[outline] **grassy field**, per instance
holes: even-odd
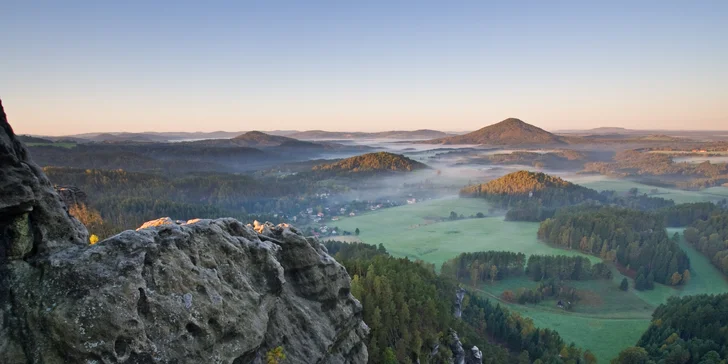
[[[489,298],[498,300],[512,310],[532,319],[537,327],[556,329],[565,341],[590,350],[596,355],[600,362],[607,362],[616,356],[623,348],[634,345],[648,326],[654,306],[643,300],[631,288],[627,293],[618,288],[617,276],[614,280],[602,280],[575,282],[569,282],[586,298],[575,304],[573,311],[564,311],[556,306],[556,300],[546,300],[537,305],[530,304],[526,305],[513,304],[500,300],[500,294],[505,290],[516,290],[521,287],[534,288],[538,286],[538,282],[532,281],[525,277],[507,279],[493,284],[486,283],[479,286],[479,291]]]
[[[383,244],[392,255],[427,261],[439,268],[443,262],[463,252],[495,250],[522,252],[526,254],[551,254],[580,255],[580,253],[551,247],[537,240],[538,223],[504,221],[503,216],[436,222],[448,216],[451,211],[468,216],[479,212],[488,213],[489,207],[483,200],[451,198],[435,200],[366,213],[359,216],[345,218],[331,225],[350,231],[360,228],[358,239],[369,244]],[[556,308],[553,301],[545,301],[538,305],[521,305],[502,302],[512,309],[532,319],[537,326],[554,329],[567,341],[594,352],[601,362],[607,362],[626,347],[634,345],[649,324],[652,310],[671,296],[728,292],[728,283],[723,276],[705,257],[683,241],[681,246],[691,258],[692,278],[689,284],[678,289],[658,284],[654,290],[640,292],[633,289],[634,281],[628,278],[631,287],[627,293],[617,289],[623,277],[615,268],[613,280],[577,282],[570,283],[581,291],[588,293],[588,302],[580,302],[571,313]],[[521,287],[536,287],[537,283],[522,277],[480,285],[477,290],[489,298],[499,300],[504,289],[515,290]],[[681,202],[712,200],[719,191],[713,190],[709,193],[660,189],[664,197],[674,198]],[[651,187],[627,181],[607,181],[583,183],[592,188],[626,191],[633,187],[646,191]],[[682,233],[682,229],[669,229],[669,234]],[[597,257],[587,256],[594,262],[600,261]]]
[[[439,222],[433,221],[438,218],[447,217],[451,211],[467,216],[482,212],[487,213],[489,206],[482,200],[453,198],[436,200],[392,208],[344,219],[332,224],[344,230],[353,231],[358,228],[361,232],[359,238],[366,243],[377,245],[381,243],[393,256],[406,257],[423,260],[435,264],[438,270],[442,263],[464,252],[495,250],[521,252],[527,254],[549,254],[582,255],[581,253],[554,248],[538,242],[536,235],[539,224],[527,222],[506,222],[502,216]],[[588,257],[597,262],[598,258]]]
[[[680,245],[689,257],[691,266],[691,279],[688,285],[687,285],[679,291],[679,295],[711,294],[728,293],[728,282],[723,274],[717,268],[712,265],[707,257],[698,251],[684,240],[682,236],[683,228],[669,228],[668,232],[671,236],[676,232],[680,234]]]
[[[575,183],[597,190],[613,190],[617,192],[625,193],[632,188],[637,188],[640,193],[648,193],[655,188],[659,192],[653,196],[673,200],[677,203],[684,203],[708,201],[712,201],[728,197],[728,188],[724,187],[715,187],[699,191],[690,191],[651,186],[632,181],[615,179],[606,179],[602,177],[595,179],[586,177],[582,178],[577,177],[569,180]]]

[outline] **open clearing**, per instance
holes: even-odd
[[[610,362],[623,348],[634,345],[649,325],[651,314],[657,305],[665,302],[670,296],[728,292],[728,283],[720,272],[701,254],[682,240],[680,244],[690,257],[692,278],[689,284],[678,289],[657,284],[653,291],[634,291],[634,281],[629,278],[630,290],[624,293],[617,287],[624,276],[613,268],[613,280],[570,282],[572,286],[589,293],[593,300],[581,302],[570,313],[556,308],[554,301],[545,301],[537,305],[522,305],[503,302],[499,295],[506,289],[515,290],[521,287],[535,287],[539,284],[524,277],[512,278],[492,284],[483,283],[476,289],[488,298],[498,300],[513,310],[533,319],[537,326],[557,330],[567,343],[573,342],[582,348],[591,350],[601,362]],[[345,218],[331,225],[350,231],[360,228],[361,233],[357,238],[368,244],[383,244],[392,255],[434,263],[438,270],[443,262],[463,252],[495,250],[519,252],[526,254],[549,254],[584,255],[577,252],[554,248],[537,240],[538,223],[504,221],[503,216],[447,221],[440,221],[452,212],[468,216],[481,212],[487,215],[490,208],[486,202],[476,199],[462,199],[454,197],[370,212],[354,217]],[[714,200],[722,193],[728,194],[728,188],[718,187],[705,191],[684,191],[660,188],[660,197],[675,199],[677,203]],[[625,192],[634,187],[646,192],[654,187],[628,181],[610,180],[579,181],[590,188]],[[668,229],[670,236],[676,232],[682,234],[683,228]],[[586,256],[593,262],[600,262],[598,257]]]
[[[452,198],[435,200],[377,211],[350,218],[344,218],[332,225],[348,231],[354,231],[357,227],[361,231],[359,238],[365,243],[377,245],[381,243],[394,256],[423,260],[435,264],[438,271],[443,262],[465,252],[494,250],[520,252],[527,254],[545,254],[584,255],[577,252],[554,248],[538,242],[537,237],[538,223],[505,221],[503,216],[436,222],[434,218],[446,218],[451,211],[468,216],[481,212],[488,213],[489,205],[482,200]],[[598,258],[588,256],[592,261],[599,262]]]
[[[599,191],[606,190],[612,190],[621,193],[626,193],[632,188],[637,188],[640,194],[645,193],[649,194],[651,190],[657,189],[658,193],[651,196],[667,199],[672,199],[676,204],[695,202],[713,201],[722,199],[728,197],[728,188],[724,187],[714,187],[698,191],[690,191],[652,186],[627,180],[609,179],[599,176],[590,176],[578,177],[566,178],[570,181]]]

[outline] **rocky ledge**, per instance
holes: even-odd
[[[344,268],[327,254],[323,246],[290,226],[265,224],[247,225],[233,219],[197,220],[181,223],[166,219],[135,231],[126,231],[92,246],[88,246],[86,229],[70,216],[43,172],[29,160],[26,150],[14,136],[0,104],[0,290],[0,363],[264,363],[266,352],[282,346],[287,363],[367,363],[367,353],[364,340],[368,330],[361,317],[361,305],[350,293],[350,280]]]

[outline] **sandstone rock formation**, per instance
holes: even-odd
[[[454,330],[450,330],[449,335],[449,347],[453,354],[453,364],[482,364],[482,353],[477,346],[473,346],[467,354],[457,334]]]
[[[282,346],[288,363],[367,363],[367,351],[363,340],[368,330],[361,318],[361,305],[350,293],[350,280],[344,268],[327,254],[323,246],[287,225],[257,224],[256,229],[233,219],[195,220],[184,224],[166,223],[134,231],[126,231],[90,247],[86,229],[72,218],[42,171],[29,160],[26,150],[14,136],[0,104],[0,279],[0,363],[217,363],[236,364],[264,362],[266,351]]]
[[[86,204],[87,194],[77,187],[73,186],[55,186],[55,190],[58,194],[61,199],[67,207],[71,207],[75,205],[79,205]]]

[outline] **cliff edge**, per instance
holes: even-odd
[[[350,294],[350,280],[343,266],[336,262],[316,240],[305,237],[292,226],[263,224],[246,225],[234,219],[196,220],[181,224],[171,222],[154,224],[136,231],[126,231],[90,247],[86,229],[71,216],[41,169],[31,162],[26,150],[14,135],[0,103],[0,298],[0,363],[263,363],[268,351],[282,346],[287,363],[366,363],[368,356],[364,342],[368,329],[362,320],[360,303]]]

